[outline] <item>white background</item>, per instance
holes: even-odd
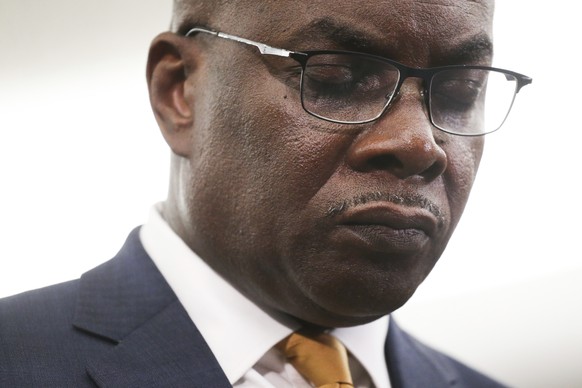
[[[496,35],[496,65],[531,75],[535,82],[521,91],[504,129],[488,137],[480,173],[464,217],[440,263],[407,306],[395,314],[402,325],[427,342],[512,385],[522,387],[582,387],[582,306],[582,255],[579,250],[582,192],[579,166],[582,155],[580,65],[580,24],[572,2],[502,1],[497,4]],[[171,0],[90,1],[70,0],[0,0],[0,297],[74,278],[116,254],[130,229],[144,222],[150,205],[165,198],[170,157],[149,108],[144,72],[149,41],[169,25]]]

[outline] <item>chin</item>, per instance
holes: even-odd
[[[411,287],[404,289],[393,289],[387,294],[383,294],[351,291],[345,292],[339,292],[312,300],[312,305],[310,310],[312,314],[300,316],[300,319],[309,323],[325,327],[343,327],[354,326],[368,323],[374,321],[395,311],[404,305],[414,293],[417,287]]]

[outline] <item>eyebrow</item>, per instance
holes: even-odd
[[[342,23],[334,19],[328,17],[324,17],[313,21],[296,33],[288,43],[292,45],[306,44],[306,36],[315,36],[323,40],[328,40],[346,48],[359,49],[365,49],[379,45],[369,38],[369,34]]]
[[[493,54],[493,44],[489,35],[482,33],[473,36],[465,40],[460,44],[444,51],[444,59],[448,62],[453,62],[453,64],[473,63],[483,61],[491,61]]]
[[[374,37],[368,33],[338,21],[329,17],[324,17],[313,21],[293,36],[288,42],[291,47],[295,47],[299,45],[306,44],[306,36],[315,36],[321,40],[327,40],[336,44],[345,49],[356,51],[362,51],[370,53],[384,53],[390,48],[382,44],[382,38]],[[434,60],[440,64],[458,64],[473,63],[485,61],[490,61],[493,55],[493,44],[488,34],[484,33],[479,33],[467,39],[458,45],[447,49],[443,51],[441,57]]]

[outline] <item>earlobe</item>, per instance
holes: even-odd
[[[191,149],[192,127],[194,122],[193,105],[193,96],[187,94],[186,82],[188,78],[188,69],[195,68],[191,65],[187,67],[183,52],[183,38],[171,33],[164,33],[155,38],[150,48],[147,69],[147,79],[151,106],[163,136],[174,153],[180,156],[188,157]]]

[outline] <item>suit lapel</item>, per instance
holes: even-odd
[[[100,387],[132,387],[197,386],[230,387],[229,383],[211,351],[171,289],[144,250],[139,239],[138,228],[129,235],[124,246],[115,258],[82,276],[79,299],[73,325],[80,330],[109,342],[113,345],[101,353],[88,356],[87,372]]]
[[[385,347],[386,356],[392,388],[422,388],[426,387],[441,388],[454,386],[458,381],[458,377],[453,367],[451,367],[450,362],[445,356],[422,344],[400,329],[397,325],[393,318],[391,320],[388,335]]]
[[[193,325],[180,303],[176,300],[162,311],[128,336],[112,349],[89,361],[87,372],[99,386],[108,387],[230,387],[229,382],[203,339]]]

